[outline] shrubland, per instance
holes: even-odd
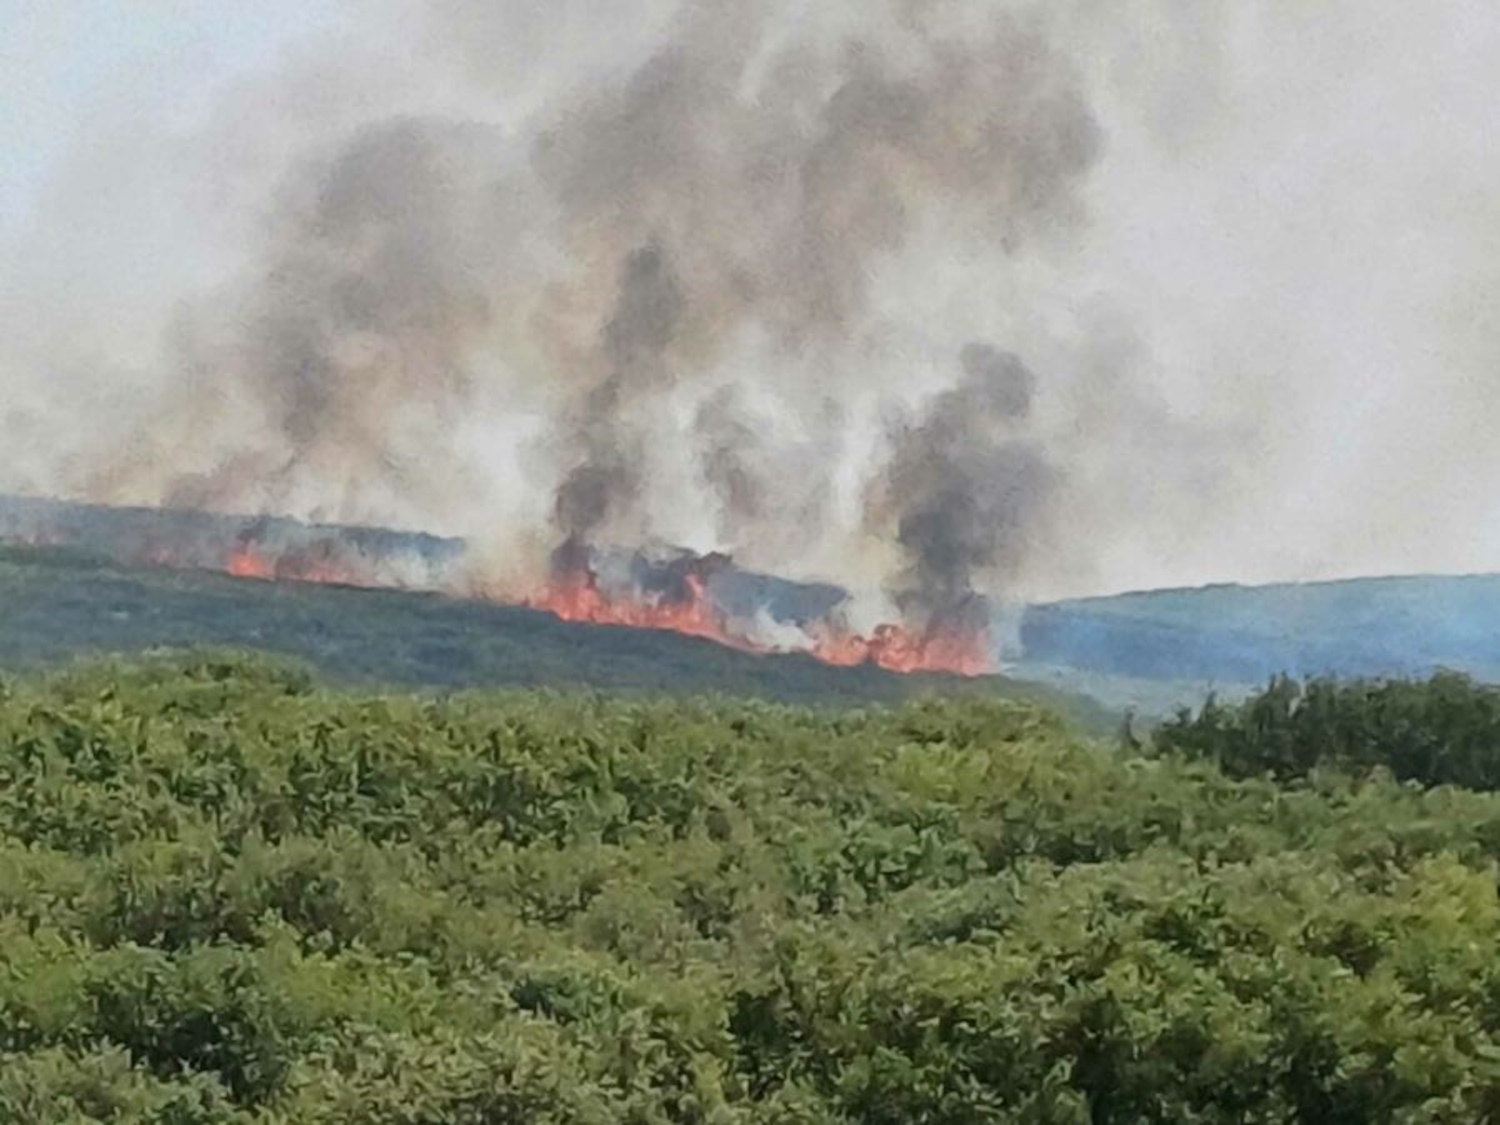
[[[1319,769],[1333,768],[1357,775],[1383,769],[1398,779],[1430,786],[1449,784],[1487,792],[1500,789],[1500,687],[1479,683],[1459,672],[1441,671],[1424,680],[1311,678],[1299,682],[1285,675],[1274,677],[1264,690],[1239,703],[1226,706],[1211,698],[1198,710],[1183,709],[1159,728],[1154,741],[1168,754],[1213,761],[1225,772],[1238,777],[1265,775],[1283,779],[1302,778]]]
[[[991,699],[921,700],[892,709],[816,710],[728,700],[660,701],[542,693],[423,695],[331,693],[298,668],[256,659],[203,654],[86,667],[0,689],[0,1120],[19,1122],[795,1122],[1482,1121],[1500,1114],[1499,795],[1446,785],[1420,786],[1334,759],[1305,770],[1225,769],[1162,738],[1151,755],[1091,743],[1031,704]]]

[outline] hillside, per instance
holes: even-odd
[[[999,677],[901,676],[872,667],[834,668],[803,655],[760,656],[677,634],[569,623],[530,609],[448,598],[433,594],[237,579],[212,573],[121,566],[71,551],[0,547],[0,669],[44,668],[90,654],[128,654],[162,647],[221,646],[286,654],[304,659],[325,675],[345,682],[438,687],[576,687],[683,694],[720,693],[802,703],[889,702],[932,691],[1029,698],[1054,706],[1093,727],[1109,726],[1109,713],[1082,697]]]
[[[521,693],[440,699],[323,692],[301,674],[246,661],[182,660],[9,685],[0,700],[0,1119],[10,1122],[198,1123],[785,1122],[963,1125],[991,1122],[1483,1121],[1500,1112],[1499,796],[1323,775],[1314,785],[1229,780],[1208,765],[1132,759],[1076,741],[1053,719],[1015,702],[968,700],[834,714],[743,703],[591,701]]]
[[[1010,666],[1017,675],[1081,690],[1116,703],[1132,702],[1160,712],[1173,703],[1193,703],[1210,687],[1228,696],[1239,694],[1275,675],[1422,676],[1442,667],[1500,681],[1500,575],[1397,577],[1255,587],[1226,585],[1070,600],[1025,609]]]
[[[1243,696],[1275,675],[1420,676],[1442,667],[1500,681],[1500,576],[1375,578],[1312,584],[1152,591],[1029,606],[1010,615],[999,630],[1007,677],[894,676],[871,667],[838,669],[798,655],[762,657],[667,633],[567,624],[535,611],[418,593],[237,580],[212,573],[136,567],[71,550],[0,547],[0,668],[44,667],[81,655],[207,644],[281,652],[307,659],[329,676],[353,682],[438,686],[583,686],[617,690],[728,692],[790,702],[893,701],[928,690],[974,692],[1039,699],[1101,729],[1125,706],[1156,716],[1199,702],[1209,690],[1230,698]],[[840,591],[729,571],[715,591],[731,611],[773,600],[787,614],[816,613]]]

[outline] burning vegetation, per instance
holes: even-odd
[[[576,540],[570,540],[553,553],[550,579],[541,592],[527,599],[527,604],[569,621],[664,630],[708,639],[734,647],[753,650],[756,646],[732,629],[728,617],[714,602],[707,586],[714,572],[729,565],[728,556],[686,554],[655,567],[631,581],[610,586],[602,584],[588,550]]]
[[[641,554],[633,555],[623,580],[601,577],[590,552],[572,539],[553,554],[551,581],[527,603],[570,621],[666,630],[709,639],[745,651],[801,650],[829,664],[848,666],[870,663],[901,673],[925,671],[980,675],[996,670],[987,623],[978,598],[968,615],[937,622],[919,634],[897,624],[880,625],[868,636],[859,635],[843,624],[842,600],[813,618],[777,617],[766,602],[755,605],[753,614],[741,617],[727,610],[718,592],[738,574],[728,555],[681,553],[664,560],[651,560]]]
[[[982,604],[976,600],[969,613],[918,634],[898,625],[882,625],[865,637],[843,625],[844,592],[835,587],[793,583],[740,570],[726,554],[685,552],[599,552],[573,540],[554,551],[548,580],[537,590],[506,595],[488,591],[466,565],[463,541],[383,529],[307,524],[281,519],[243,519],[187,510],[112,508],[47,500],[0,497],[0,542],[24,546],[72,548],[125,564],[217,571],[243,579],[323,583],[375,588],[417,589],[521,603],[572,622],[676,632],[751,652],[801,651],[829,664],[848,666],[869,663],[897,672],[935,671],[977,675],[995,670]]]
[[[1059,244],[1055,236],[1079,221],[1103,139],[1080,74],[1040,23],[970,3],[966,19],[896,1],[836,10],[822,23],[770,4],[690,4],[624,67],[590,76],[530,117],[394,112],[331,131],[287,164],[225,285],[186,300],[162,346],[159,396],[138,426],[42,486],[107,503],[144,500],[160,509],[61,508],[8,538],[64,542],[128,561],[216,570],[244,578],[415,588],[525,603],[572,621],[676,631],[752,651],[802,651],[834,664],[975,674],[994,670],[986,591],[1011,596],[1036,560],[1064,458],[1029,425],[1036,378],[1017,356],[972,334],[1018,330],[986,319],[903,324],[909,302],[888,293],[894,270],[925,290],[936,238],[1005,263]],[[842,595],[816,613],[779,613],[750,597],[730,554],[778,571],[801,572],[814,539],[824,558],[865,558],[876,571],[833,575],[854,586],[882,586],[896,620],[862,631]],[[443,524],[484,542],[512,527],[531,544],[548,518],[551,560],[525,556],[542,576],[533,588],[496,589],[461,541],[414,537],[344,524]],[[863,452],[869,421],[910,396],[913,378],[932,380],[909,418]],[[708,527],[726,554],[616,552],[611,545],[703,540]],[[338,525],[197,515],[201,511],[276,512],[339,520]],[[491,501],[517,479],[524,517],[509,521]],[[520,450],[510,475],[474,450]],[[902,341],[925,340],[919,373]],[[535,421],[534,447],[510,436]]]
[[[110,507],[22,497],[0,497],[0,541],[12,545],[68,548],[123,564],[215,571],[242,578],[325,583],[377,588],[448,589],[466,546],[459,540],[379,528],[307,524],[286,518],[245,518],[185,509]]]

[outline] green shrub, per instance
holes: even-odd
[[[1400,780],[1431,786],[1451,784],[1484,791],[1500,789],[1500,688],[1477,683],[1459,673],[1443,672],[1424,680],[1341,681],[1315,678],[1300,683],[1285,676],[1274,678],[1265,690],[1238,705],[1227,706],[1210,699],[1196,714],[1185,709],[1159,727],[1154,742],[1162,751],[1211,761],[1233,777],[1269,775],[1283,780],[1305,776],[1321,766],[1362,773],[1384,768]]]
[[[265,664],[221,658],[96,669],[7,686],[0,724],[0,1120],[21,1122],[640,1123],[1483,1121],[1500,1115],[1500,795],[1484,792],[1487,690],[1461,684],[1274,687],[1242,711],[1215,707],[1167,728],[1159,757],[1128,756],[1075,739],[1062,724],[1021,704],[935,699],[889,711],[812,712],[757,704],[623,701],[535,693],[426,698],[332,694]],[[1428,789],[1384,777],[1376,767],[1417,780],[1472,781]]]

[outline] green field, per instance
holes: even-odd
[[[252,661],[189,656],[10,682],[0,694],[0,1119],[9,1122],[719,1122],[1477,1122],[1500,1113],[1499,796],[1311,768],[1284,782],[1228,778],[1207,761],[1144,757],[1089,743],[1029,704],[978,698],[845,710],[529,693],[430,696],[323,690],[303,671]]]

